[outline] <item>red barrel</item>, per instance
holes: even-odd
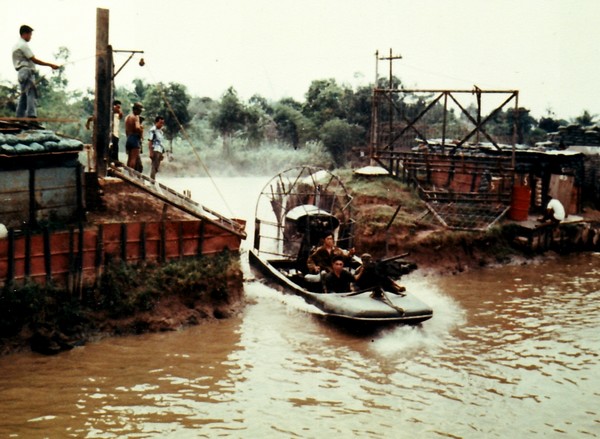
[[[527,186],[513,186],[512,201],[511,207],[509,211],[509,216],[512,220],[519,221],[524,221],[528,219],[528,216],[531,198],[531,189]]]

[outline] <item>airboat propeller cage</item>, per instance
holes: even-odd
[[[330,213],[314,205],[301,205],[293,208],[286,215],[286,222],[290,223],[294,225],[297,233],[317,235],[321,238],[327,232],[332,232],[337,229],[340,223],[338,219]]]
[[[257,202],[255,214],[254,247],[259,253],[290,260],[297,259],[301,261],[307,257],[307,253],[316,245],[326,232],[333,232],[339,247],[348,248],[352,247],[354,221],[351,206],[352,198],[339,178],[329,171],[319,167],[305,165],[288,169],[274,176],[261,191]]]

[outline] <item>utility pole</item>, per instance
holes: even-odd
[[[379,77],[379,69],[378,65],[380,60],[389,60],[389,83],[388,87],[389,99],[389,135],[391,139],[393,124],[393,95],[392,91],[393,85],[393,70],[392,66],[393,60],[402,59],[402,55],[393,55],[392,49],[390,48],[388,57],[379,57],[379,49],[375,53],[375,79],[372,103],[371,137],[369,152],[371,158],[375,157],[379,144],[379,107],[377,102],[379,85],[378,81]]]
[[[392,67],[393,61],[398,59],[402,59],[402,55],[393,55],[392,49],[390,48],[388,57],[380,57],[379,60],[389,60],[389,89],[393,89],[393,71]]]
[[[392,138],[393,134],[394,118],[393,93],[393,61],[398,59],[402,59],[402,55],[393,55],[392,49],[390,48],[388,57],[382,57],[378,59],[383,60],[389,60],[389,83],[388,87],[389,91],[389,100],[388,98],[389,108],[389,145],[393,151],[393,145]]]
[[[96,25],[96,65],[95,88],[94,119],[93,144],[95,155],[95,170],[98,177],[102,178],[106,176],[107,172],[108,150],[110,139],[110,134],[112,107],[111,103],[112,97],[112,75],[113,71],[112,50],[109,44],[109,10],[105,9],[97,8]]]

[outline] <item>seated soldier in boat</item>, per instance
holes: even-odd
[[[362,265],[357,269],[355,275],[356,285],[359,290],[366,290],[374,288],[382,288],[387,291],[398,293],[405,291],[406,288],[398,284],[389,277],[386,272],[385,267],[381,267],[381,262],[377,263],[370,254],[364,252],[361,256]]]
[[[362,265],[357,269],[355,275],[356,281],[356,285],[360,290],[364,290],[381,285],[382,281],[382,277],[378,269],[377,263],[375,262],[370,254],[364,252],[361,256]]]
[[[348,271],[344,267],[344,256],[337,255],[332,258],[332,271],[326,274],[324,278],[324,293],[340,293],[353,291],[352,285],[355,281],[355,277]]]
[[[335,246],[334,236],[332,232],[327,232],[323,239],[323,244],[313,251],[308,258],[307,263],[308,272],[311,274],[318,274],[324,271],[328,272],[332,271],[332,258],[337,255],[344,257],[344,263],[353,256],[355,251],[353,248],[348,251]]]

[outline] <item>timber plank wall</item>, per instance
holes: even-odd
[[[0,240],[0,286],[12,282],[22,282],[28,279],[41,284],[48,283],[67,287],[68,291],[75,291],[85,285],[93,285],[109,262],[118,259],[131,263],[146,261],[165,262],[183,258],[214,254],[227,250],[238,252],[241,238],[208,222],[200,220],[175,221],[105,223],[90,227],[72,227],[67,230],[55,231],[45,229],[38,233],[20,232],[10,229],[6,238]]]
[[[41,158],[29,157],[29,162],[22,162],[28,157],[12,157],[8,161],[6,157],[0,157],[0,222],[7,227],[19,227],[26,223],[33,225],[49,221],[72,222],[82,218],[84,210],[82,192],[83,167],[76,159],[73,153],[56,153],[52,155],[46,155]]]

